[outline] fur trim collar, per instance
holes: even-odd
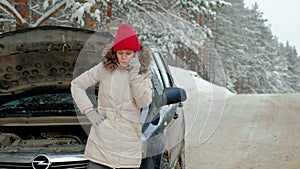
[[[110,70],[113,71],[118,67],[118,60],[115,52],[113,52],[112,44],[110,44],[106,46],[103,51],[103,58],[102,60],[104,67],[105,68]],[[137,52],[141,66],[139,73],[140,74],[146,73],[149,67],[151,60],[151,55],[150,51],[145,45],[141,45],[141,48],[139,52]]]

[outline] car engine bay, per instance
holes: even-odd
[[[19,127],[17,126],[1,127],[0,132],[0,153],[27,152],[54,152],[52,153],[59,152],[80,152],[84,151],[87,135],[84,131],[80,125],[71,125],[67,126],[23,126]]]

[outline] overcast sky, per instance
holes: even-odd
[[[296,46],[297,51],[299,56],[300,52],[300,24],[299,20],[300,12],[299,8],[300,6],[300,0],[283,0],[285,1],[277,0],[243,0],[246,4],[246,6],[250,6],[256,2],[257,2],[260,11],[264,13],[263,16],[264,19],[268,19],[268,22],[271,26],[271,28],[273,35],[277,36],[281,42],[286,43],[286,41],[289,41],[291,46]]]

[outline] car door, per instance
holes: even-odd
[[[163,93],[166,88],[175,87],[175,85],[170,72],[166,65],[164,60],[159,52],[152,50],[152,54],[153,58],[152,62],[150,66],[150,71],[152,72],[153,94],[153,100],[152,104],[148,107],[143,110],[142,115],[143,121],[144,123],[143,128],[143,132],[148,142],[148,157],[150,156],[162,154],[166,151],[169,153],[171,164],[177,156],[179,148],[177,148],[184,135],[184,131],[181,125],[183,124],[183,119],[181,115],[179,119],[177,110],[179,104],[173,104],[165,105],[162,101],[162,97]]]
[[[168,151],[169,158],[170,164],[176,163],[175,162],[175,161],[179,153],[181,148],[181,144],[184,139],[185,129],[184,118],[182,106],[182,103],[175,103],[177,104],[173,104],[162,106],[160,110],[160,118],[162,118],[162,123],[164,127],[164,131],[163,131],[166,144],[165,151]],[[174,81],[171,73],[162,56],[159,52],[154,52],[153,54],[161,76],[163,82],[164,88],[164,89],[172,87],[175,87]]]

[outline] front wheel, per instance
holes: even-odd
[[[169,163],[169,159],[168,154],[167,152],[163,153],[161,159],[161,165],[160,169],[185,169],[185,141],[183,140],[181,144],[181,148],[180,152],[178,156],[178,159],[174,167]]]

